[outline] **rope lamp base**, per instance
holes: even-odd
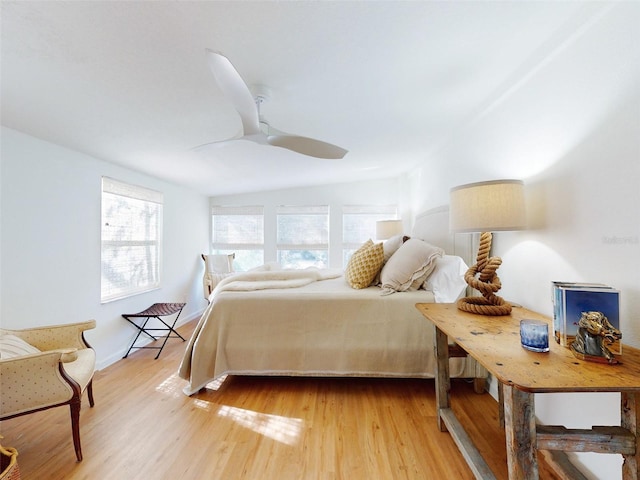
[[[476,263],[468,269],[465,275],[465,280],[469,286],[479,291],[483,297],[466,297],[459,300],[457,304],[458,309],[471,313],[477,314],[499,316],[511,314],[511,305],[495,293],[501,289],[501,282],[496,272],[502,262],[501,258],[497,257],[489,257],[492,237],[491,233],[486,232],[481,234],[479,248],[477,256]]]
[[[498,300],[498,304],[491,304],[483,297],[469,297],[461,298],[457,303],[457,309],[471,313],[485,315],[498,316],[509,315],[512,309],[511,305],[502,298],[498,296],[494,296]]]

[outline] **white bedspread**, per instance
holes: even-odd
[[[414,307],[416,303],[433,302],[433,295],[428,291],[404,292],[382,297],[378,287],[356,290],[349,287],[338,271],[302,270],[248,272],[224,279],[212,293],[210,305],[202,316],[188,344],[179,369],[179,376],[190,383],[183,391],[188,395],[195,393],[208,383],[225,374],[248,375],[361,376],[433,377],[435,362],[433,355],[433,328]],[[451,359],[451,376],[461,376],[465,370],[464,359]]]

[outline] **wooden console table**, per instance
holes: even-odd
[[[548,318],[524,308],[514,308],[510,316],[483,316],[460,311],[455,304],[417,304],[417,309],[436,326],[435,347],[437,359],[436,388],[438,424],[441,431],[448,430],[477,478],[488,479],[496,478],[450,409],[449,338],[488,370],[500,383],[503,400],[509,479],[538,479],[537,450],[610,453],[623,454],[622,477],[626,480],[640,480],[640,448],[638,440],[640,433],[640,350],[625,345],[618,366],[582,361],[573,356],[570,350],[555,343],[550,329],[550,353],[535,353],[520,347],[519,323],[522,318],[540,319],[552,324]],[[606,426],[589,429],[568,429],[561,426],[536,425],[534,394],[556,392],[621,392],[620,426]]]

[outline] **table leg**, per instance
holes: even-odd
[[[503,384],[505,426],[509,480],[535,480],[539,478],[537,461],[536,444],[536,430],[534,394],[522,391],[507,384]]]
[[[633,455],[623,455],[624,461],[622,468],[622,478],[625,480],[636,480],[640,479],[640,447],[638,444],[638,437],[640,434],[640,417],[638,414],[637,405],[640,397],[640,393],[632,392],[621,392],[621,426],[627,429],[636,436],[636,453]]]
[[[450,391],[449,353],[448,336],[436,327],[435,332],[436,375],[435,376],[436,398],[437,422],[440,431],[447,431],[446,427],[442,421],[440,413],[441,409],[446,409],[450,408],[450,399],[449,395]]]
[[[498,381],[498,396],[499,418],[499,424],[501,428],[505,427],[504,404],[504,384]]]

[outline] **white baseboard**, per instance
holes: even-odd
[[[108,357],[96,360],[96,371],[101,370],[121,360],[125,360],[123,358],[129,348],[129,343],[121,348],[111,353]],[[204,309],[196,312],[187,317],[181,317],[176,324],[176,328],[177,328],[191,321],[198,319],[202,316]],[[145,346],[151,343],[151,339],[145,342],[139,339],[137,344],[140,346]]]

